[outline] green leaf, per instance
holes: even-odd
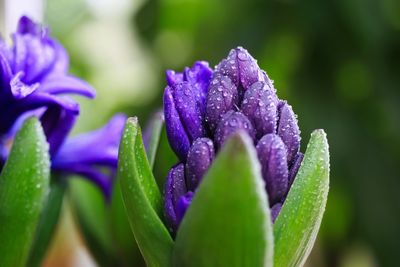
[[[162,202],[161,195],[154,178],[148,161],[145,152],[140,129],[137,118],[129,118],[126,123],[123,136],[120,143],[118,169],[118,175],[120,182],[123,199],[128,217],[131,227],[143,256],[148,266],[170,266],[170,255],[172,251],[173,241],[168,231],[161,220],[162,210]]]
[[[164,122],[164,120],[163,113],[159,112],[157,112],[150,121],[148,126],[147,127],[145,132],[149,130],[150,137],[149,135],[148,145],[146,151],[149,162],[151,168],[153,168],[157,152],[159,145],[161,135]]]
[[[122,266],[145,266],[143,258],[140,252],[130,226],[125,208],[123,202],[120,184],[118,181],[114,181],[112,200],[108,208],[109,216],[108,216],[110,223],[109,222],[110,229],[116,250],[117,255]]]
[[[16,136],[10,155],[0,175],[0,236],[1,240],[0,245],[0,266],[5,267],[19,267],[25,265],[43,207],[47,195],[49,190],[49,172],[50,165],[48,151],[48,145],[40,124],[36,118],[31,118],[26,121],[21,129]]]
[[[325,208],[329,189],[329,150],[325,132],[322,130],[316,130],[312,134],[301,166],[281,211],[274,225],[275,249],[275,254],[274,263],[276,267],[281,267],[302,266],[305,262],[314,244],[321,222]]]
[[[260,266],[272,266],[273,254],[273,241],[272,228],[267,197],[261,175],[260,167],[252,141],[245,134],[236,134],[229,140],[218,155],[199,187],[187,212],[178,230],[173,255],[174,266],[180,267],[239,266],[255,267]]]
[[[116,250],[109,227],[108,219],[109,215],[107,209],[108,207],[105,202],[103,194],[96,185],[85,179],[70,177],[69,179],[74,218],[77,222],[86,244],[99,266],[105,267],[112,266],[118,266],[118,260],[116,256]]]
[[[66,183],[61,179],[63,178],[53,176],[51,180],[50,187],[50,191],[45,201],[44,207],[40,217],[38,226],[36,230],[34,241],[31,249],[28,262],[30,267],[40,266],[43,259],[49,246],[51,240],[55,231],[59,218],[62,207],[63,199],[66,187]]]
[[[160,189],[162,191],[164,186],[166,177],[171,167],[177,163],[178,159],[176,155],[172,150],[168,142],[166,131],[165,124],[164,124],[161,131],[160,139],[155,161],[153,169],[155,178]]]

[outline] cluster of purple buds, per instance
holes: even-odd
[[[297,123],[297,119],[290,105],[277,97],[273,84],[264,71],[259,68],[255,59],[242,46],[231,50],[227,58],[222,60],[213,71],[206,62],[196,62],[192,68],[186,68],[183,73],[176,73],[172,71],[167,71],[167,86],[164,93],[164,111],[167,134],[170,145],[181,161],[172,168],[167,176],[164,190],[165,212],[166,221],[171,232],[175,233],[182,219],[201,180],[211,165],[213,160],[228,138],[237,131],[246,132],[252,139],[257,151],[268,196],[273,222],[277,217],[303,158],[303,154],[299,151],[300,147],[300,131]]]
[[[79,104],[69,96],[77,94],[89,98],[95,98],[95,90],[84,81],[69,74],[69,58],[65,49],[58,41],[51,37],[48,29],[24,16],[19,20],[17,31],[11,35],[13,44],[9,47],[4,40],[0,38],[0,168],[8,156],[12,141],[16,132],[26,118],[33,115],[40,118],[49,146],[52,163],[52,170],[63,175],[79,174],[85,177],[97,184],[106,197],[110,196],[112,188],[112,178],[116,168],[119,142],[126,116],[117,115],[104,127],[96,131],[68,139],[67,137],[74,125],[79,114]],[[104,174],[103,169],[110,171],[108,175]]]

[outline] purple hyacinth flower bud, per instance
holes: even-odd
[[[278,101],[277,97],[275,93],[266,83],[260,81],[255,83],[245,92],[241,108],[242,113],[251,121],[257,132],[257,138],[260,138],[266,134],[271,133],[275,133],[277,125],[278,116],[278,112],[277,107]]]
[[[202,61],[196,61],[191,68],[186,67],[183,73],[177,73],[171,70],[166,71],[166,75],[167,85],[173,87],[178,84],[186,81],[193,87],[194,87],[196,92],[198,92],[196,95],[196,101],[197,101],[202,114],[203,115],[205,111],[205,102],[208,89],[213,72],[209,66],[208,62]]]
[[[213,134],[218,125],[223,115],[227,112],[235,109],[235,106],[238,106],[239,100],[237,88],[227,76],[223,76],[219,74],[215,74],[210,84],[209,91],[207,95],[206,106],[206,123]]]
[[[178,225],[179,225],[183,218],[188,208],[189,207],[193,197],[193,192],[189,191],[184,195],[179,198],[176,208],[176,218],[177,216]]]
[[[177,83],[174,87],[167,87],[164,96],[164,109],[168,139],[171,146],[181,159],[182,161],[186,158],[191,142],[200,137],[205,136],[206,132],[203,122],[203,117],[200,110],[196,97],[199,93],[187,82]]]
[[[193,141],[200,137],[205,136],[206,130],[204,126],[205,106],[208,88],[212,74],[212,71],[209,67],[207,62],[199,61],[194,64],[191,68],[186,68],[183,73],[176,73],[173,71],[167,71],[166,76],[168,85],[164,93],[164,113],[168,139],[171,146],[180,159],[184,161],[187,155],[190,146]]]
[[[201,115],[200,108],[196,101],[196,97],[200,93],[192,86],[188,82],[184,82],[176,85],[173,89],[173,93],[175,104],[177,110],[181,120],[186,130],[186,132],[190,140],[193,141],[198,138],[206,135],[205,128],[203,125],[203,118]]]
[[[186,182],[185,184],[184,165],[181,163],[172,167],[166,179],[166,183],[164,189],[164,208],[166,221],[169,227],[170,232],[175,232],[178,226],[180,221],[177,215],[177,207],[179,199],[187,193]]]
[[[247,50],[241,47],[236,48],[231,50],[227,58],[221,61],[216,70],[218,72],[229,77],[236,86],[236,87],[240,87],[245,90],[249,88],[255,81],[263,80],[264,75],[257,64],[256,60],[249,54]]]
[[[184,75],[184,79],[190,83],[196,90],[198,98],[197,100],[200,108],[201,114],[204,115],[205,113],[206,95],[207,97],[208,88],[212,77],[213,71],[209,67],[208,62],[202,61],[198,61],[190,68],[185,68]]]
[[[292,165],[290,166],[289,173],[289,187],[291,186],[296,176],[301,165],[301,163],[304,157],[304,154],[300,152],[298,152],[293,161]]]
[[[278,130],[277,132],[286,146],[287,152],[287,159],[290,166],[294,158],[299,151],[300,147],[300,130],[298,126],[297,118],[293,111],[291,106],[285,101],[280,102],[278,107],[279,111],[279,115]]]
[[[288,188],[288,170],[285,145],[279,136],[275,134],[267,134],[261,138],[256,147],[257,152],[260,163],[262,167],[262,175],[266,183],[266,188],[268,193],[270,205],[273,205],[278,202],[284,197],[287,192]]]
[[[213,142],[208,138],[198,138],[192,145],[189,151],[187,159],[186,168],[186,182],[188,190],[195,191],[198,185],[211,164],[214,158],[214,154],[215,154]]]
[[[273,224],[276,220],[276,219],[278,216],[280,212],[282,207],[282,203],[278,203],[280,202],[276,203],[276,204],[272,206],[271,211],[271,217]]]
[[[227,139],[233,134],[239,130],[243,130],[248,133],[251,138],[255,141],[255,131],[251,123],[246,116],[239,112],[229,111],[224,115],[219,123],[215,133],[214,140],[217,148],[220,149]]]
[[[164,92],[164,112],[166,127],[166,131],[169,143],[171,147],[180,159],[184,160],[190,147],[190,140],[181,121],[180,116],[176,108],[175,103],[172,92],[173,90],[171,87],[167,86]]]

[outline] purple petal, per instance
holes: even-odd
[[[231,135],[240,130],[244,130],[254,141],[255,139],[255,131],[251,123],[246,116],[239,112],[229,111],[223,117],[219,124],[215,133],[214,140],[217,148],[219,149]]]
[[[291,163],[296,155],[299,151],[300,147],[300,131],[298,125],[296,116],[293,111],[291,106],[285,102],[281,102],[279,109],[279,116],[280,116],[278,124],[278,135],[280,136],[286,147],[287,153],[287,159],[289,164]]]
[[[271,214],[272,222],[274,223],[280,212],[282,207],[282,203],[278,203],[280,202],[276,203],[276,204],[272,206],[271,210]]]
[[[51,43],[51,42],[29,35],[20,35],[16,34],[14,37],[15,46],[14,50],[15,64],[13,69],[15,73],[20,71],[24,72],[25,75],[23,79],[24,82],[29,84],[34,83],[40,81],[42,77],[49,74],[57,59],[57,55],[55,50]]]
[[[58,106],[52,106],[47,109],[41,117],[41,122],[48,142],[50,147],[50,154],[53,158],[55,156],[58,150],[65,140],[74,125],[77,118],[77,114],[68,110],[63,109]]]
[[[176,208],[176,213],[178,225],[179,225],[183,218],[185,214],[191,203],[193,196],[193,192],[189,191],[184,195],[179,198]]]
[[[1,91],[5,90],[5,88],[10,82],[12,75],[11,67],[10,66],[8,61],[6,57],[7,56],[2,53],[0,53],[0,76],[2,89]],[[0,93],[3,94],[3,92]]]
[[[198,185],[211,164],[214,158],[214,146],[212,141],[208,138],[199,138],[193,143],[190,149],[187,157],[186,170],[186,181],[188,190],[195,191]]]
[[[229,111],[233,110],[237,107],[239,100],[238,93],[237,89],[230,79],[226,76],[222,76],[219,74],[215,74],[211,82],[207,96],[206,105],[206,117],[205,119],[211,132],[213,133],[217,127],[223,115]]]
[[[74,94],[78,94],[90,98],[94,98],[97,92],[87,83],[82,80],[72,76],[60,75],[54,75],[45,79],[40,85],[39,90],[51,94],[63,94],[67,93]]]
[[[240,81],[242,86],[245,90],[249,88],[253,83],[257,81],[262,80],[262,74],[260,69],[255,59],[249,54],[247,50],[241,47],[237,47],[236,50],[239,69]]]
[[[187,192],[185,181],[184,172],[184,164],[180,163],[171,168],[166,179],[166,183],[164,189],[164,208],[166,221],[168,226],[171,233],[175,232],[179,224],[176,208],[179,200],[181,196],[184,196]]]
[[[172,87],[167,86],[164,92],[164,111],[166,130],[167,135],[169,143],[171,147],[181,160],[185,160],[187,154],[190,147],[190,141],[182,124],[181,119],[176,109],[172,93]]]
[[[241,107],[243,114],[247,116],[254,126],[257,132],[257,138],[260,138],[266,134],[271,133],[275,133],[277,125],[278,115],[277,105],[278,101],[277,97],[274,91],[269,88],[264,82],[256,82],[245,92],[243,101]]]
[[[79,175],[87,179],[97,185],[104,195],[107,200],[109,200],[112,192],[113,178],[105,174],[97,168],[83,164],[73,164],[64,169],[65,166],[52,166],[53,171],[58,171],[64,173],[74,174]]]
[[[119,143],[124,125],[126,120],[126,116],[122,114],[117,114],[104,126],[102,128],[67,139],[61,147],[56,155],[53,159],[53,166],[67,166],[75,164],[100,165],[107,166],[115,168],[117,165]]]
[[[175,85],[184,81],[184,77],[183,73],[176,73],[175,71],[171,70],[167,70],[166,73],[166,77],[167,85],[171,87],[175,86]]]
[[[196,92],[200,93],[194,95],[199,95],[198,103],[200,110],[203,115],[205,112],[205,105],[208,89],[213,72],[209,66],[208,62],[202,61],[198,61],[190,68],[185,68],[184,75],[184,80],[189,82],[190,85],[195,88]]]
[[[192,86],[187,82],[183,82],[175,85],[172,91],[174,101],[176,109],[179,115],[181,121],[191,142],[200,137],[205,136],[206,132],[203,123],[204,120],[199,106],[197,100],[199,97],[199,93],[196,88]]]
[[[63,46],[56,40],[52,39],[48,39],[50,40],[47,40],[48,44],[52,46],[55,53],[55,58],[53,63],[51,67],[51,73],[52,75],[56,74],[60,75],[63,74],[67,74],[69,67],[69,57],[67,52]],[[43,77],[38,77],[41,78]]]
[[[22,16],[19,21],[17,27],[17,33],[24,34],[41,35],[43,30],[41,25],[34,22],[28,17],[26,16]]]
[[[262,175],[266,183],[266,186],[269,198],[270,205],[273,205],[281,200],[287,192],[288,188],[288,170],[285,146],[281,139],[278,135],[274,134],[268,134],[261,138],[256,147],[258,158],[262,167]]]
[[[64,96],[63,97],[59,96],[55,96],[48,93],[35,91],[35,92],[24,98],[19,101],[17,110],[21,113],[25,111],[31,110],[45,106],[57,105],[63,108],[74,112],[79,114],[79,104],[75,101],[68,97]]]
[[[247,50],[241,47],[237,47],[236,49],[232,49],[228,55],[227,59],[222,60],[220,64],[217,67],[217,72],[227,76],[232,80],[237,87],[241,87],[245,90],[249,88],[254,82],[258,81],[263,80],[263,75],[255,59],[249,54]]]
[[[22,82],[20,78],[24,76],[23,72],[20,71],[11,79],[10,84],[11,91],[15,99],[21,99],[26,97],[35,91],[39,86],[39,84],[37,83],[29,85],[26,84]]]
[[[296,176],[301,165],[302,161],[304,157],[304,154],[300,152],[298,152],[294,159],[289,171],[289,187],[291,186]]]

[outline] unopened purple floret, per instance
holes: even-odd
[[[241,107],[241,110],[247,117],[252,123],[256,130],[257,134],[257,138],[260,138],[266,134],[271,133],[275,133],[276,131],[278,116],[278,112],[277,108],[278,100],[275,93],[268,85],[263,82],[256,82],[245,92],[243,100]]]
[[[195,191],[195,190],[206,172],[211,165],[214,158],[215,151],[214,150],[214,145],[212,141],[208,138],[199,138],[194,142],[189,151],[186,164],[186,182],[188,190]]]
[[[167,86],[164,93],[164,113],[165,117],[167,134],[169,142],[172,148],[182,161],[186,158],[189,148],[193,141],[206,135],[206,128],[204,123],[206,99],[206,96],[212,73],[212,70],[208,67],[208,63],[204,62],[196,62],[192,68],[186,68],[183,73],[176,73],[173,71],[167,71]]]
[[[284,144],[279,136],[275,134],[268,134],[261,138],[256,147],[258,158],[260,162],[262,169],[262,175],[266,183],[266,188],[268,193],[270,205],[273,205],[278,202],[282,199],[286,193],[288,188],[288,170],[285,145]]]
[[[291,106],[286,103],[286,101],[282,101],[279,106],[279,112],[280,116],[278,124],[278,134],[281,138],[285,145],[287,150],[287,159],[289,164],[292,162],[295,156],[299,152],[300,146],[300,131],[297,122],[296,116],[293,111]]]
[[[209,89],[207,96],[206,105],[206,122],[211,132],[213,133],[217,127],[219,122],[224,114],[232,110],[238,109],[239,103],[239,97],[237,88],[234,84],[229,77],[216,73],[211,81]]]
[[[291,186],[296,176],[301,165],[302,161],[304,157],[304,154],[300,152],[298,152],[293,161],[290,167],[289,172],[289,186]]]
[[[180,221],[177,215],[177,206],[179,199],[187,193],[186,183],[185,182],[184,165],[181,163],[172,168],[168,174],[166,179],[166,183],[164,189],[164,195],[165,203],[164,201],[165,216],[166,220],[171,232],[175,232]]]
[[[216,72],[218,72],[229,77],[236,86],[246,90],[255,82],[263,79],[262,72],[258,66],[256,60],[249,54],[247,50],[241,47],[236,48],[231,50],[227,58],[222,60],[217,67]]]
[[[219,123],[215,133],[214,140],[217,148],[220,149],[222,146],[230,136],[240,130],[242,130],[248,134],[254,141],[255,139],[255,130],[252,125],[248,118],[240,112],[229,111],[224,115]]]

